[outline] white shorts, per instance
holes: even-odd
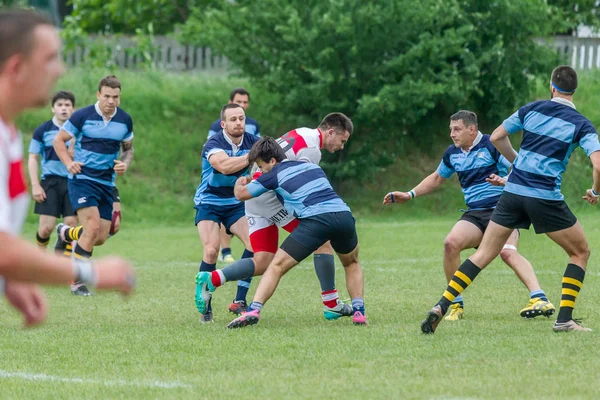
[[[245,211],[249,226],[249,233],[251,234],[256,231],[275,225],[282,228],[295,219],[295,217],[286,210],[281,203],[274,192],[269,191],[256,198],[251,199],[245,202]]]

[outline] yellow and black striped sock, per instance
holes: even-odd
[[[50,238],[51,237],[46,238],[42,238],[39,234],[40,233],[36,232],[36,243],[39,249],[46,250],[48,246]]]
[[[568,264],[562,280],[562,293],[559,312],[557,319],[557,322],[566,322],[572,319],[572,314],[575,304],[576,299],[582,286],[585,274],[585,270],[582,268],[574,264]]]
[[[469,286],[479,273],[482,270],[478,267],[467,258],[456,272],[450,281],[448,286],[442,297],[438,303],[441,307],[444,314],[446,313],[450,305],[455,299],[458,296]]]
[[[68,257],[72,257],[71,256],[73,252],[73,247],[71,243],[67,243],[64,251],[63,254]]]
[[[79,241],[80,238],[83,233],[83,226],[77,226],[79,227],[74,227],[68,228],[65,234],[66,238],[72,241],[74,240]]]

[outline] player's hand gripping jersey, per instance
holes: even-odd
[[[21,228],[25,219],[28,208],[28,197],[27,188],[23,173],[23,150],[22,137],[16,130],[8,126],[0,119],[0,231],[16,234],[20,233]]]
[[[273,225],[276,225],[283,228],[295,219],[284,207],[273,191],[269,191],[256,198],[251,199],[245,202],[246,215],[248,219],[251,242],[253,233]],[[305,162],[309,162],[318,165],[321,159],[322,134],[319,129],[299,128],[288,132],[278,139],[278,143],[280,144],[284,151],[288,160]]]

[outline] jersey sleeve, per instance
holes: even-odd
[[[43,125],[34,130],[33,137],[32,137],[29,148],[29,153],[34,154],[43,154],[44,146],[43,136],[44,132]]]
[[[580,147],[584,150],[588,157],[593,153],[600,150],[600,144],[597,133],[591,124],[580,135],[579,143]]]
[[[509,134],[513,134],[523,129],[523,124],[520,115],[521,115],[520,110],[519,110],[514,113],[508,118],[503,121],[502,126],[507,130]]]
[[[129,116],[126,121],[126,124],[128,131],[124,137],[122,141],[123,142],[128,142],[132,140],[133,140],[134,135],[133,130],[133,122],[131,117]]]
[[[253,197],[257,197],[270,190],[266,188],[258,181],[260,180],[255,180],[251,182],[246,186],[248,190],[248,191]]]
[[[84,109],[76,111],[72,114],[69,120],[64,123],[61,129],[70,134],[71,136],[76,138],[80,136],[82,131],[85,120],[85,116]]]
[[[317,165],[320,163],[322,155],[320,149],[312,147],[313,148],[304,148],[298,151],[295,158],[296,161],[313,163]]]
[[[450,178],[453,174],[454,174],[455,170],[450,161],[449,155],[447,151],[443,157],[437,169],[438,174],[442,177],[446,179]]]
[[[203,148],[202,156],[207,160],[213,155],[220,152],[225,152],[225,150],[220,147],[217,141],[213,140],[208,140],[205,144]]]

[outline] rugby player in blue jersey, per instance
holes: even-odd
[[[54,148],[58,156],[68,169],[69,175],[68,191],[72,206],[82,224],[75,229],[60,223],[56,229],[62,241],[68,242],[77,241],[77,245],[73,250],[74,257],[81,260],[88,260],[92,255],[94,246],[102,245],[108,237],[113,217],[113,192],[116,174],[124,175],[133,159],[133,124],[131,116],[120,108],[121,82],[114,76],[107,76],[100,81],[96,95],[98,101],[94,104],[76,111],[63,126],[54,141]],[[92,293],[80,282],[75,282],[72,289],[73,294],[88,296]],[[65,142],[76,139],[74,160],[67,150]]]
[[[300,222],[281,245],[263,276],[248,310],[229,324],[227,328],[237,328],[258,323],[262,307],[273,294],[282,276],[328,241],[336,252],[345,270],[347,289],[351,297],[353,310],[353,322],[359,326],[367,323],[365,314],[363,273],[358,260],[359,250],[354,218],[349,208],[335,192],[322,169],[317,165],[311,163],[287,160],[284,151],[275,139],[264,137],[259,140],[252,149],[248,157],[251,164],[255,162],[263,174],[253,181],[248,177],[242,177],[237,180],[235,187],[235,194],[238,199],[244,201],[257,197],[270,190],[274,191],[289,212],[293,213]]]
[[[590,251],[583,229],[567,205],[560,190],[562,177],[571,154],[578,147],[582,148],[593,164],[593,182],[583,198],[591,204],[597,204],[600,191],[600,146],[597,133],[592,123],[576,110],[572,99],[578,83],[576,72],[570,66],[559,66],[552,71],[550,82],[551,100],[537,101],[523,106],[501,124],[491,135],[492,143],[508,161],[513,163],[513,168],[478,250],[462,264],[451,279],[439,302],[430,310],[421,324],[422,333],[434,333],[440,321],[452,302],[501,251],[514,229],[534,227],[536,234],[543,233],[564,249],[569,259],[562,281],[562,294],[559,312],[553,327],[554,332],[573,331],[591,331],[574,320],[572,314],[576,299],[582,286]],[[518,155],[513,148],[507,136],[523,130],[523,138]]]
[[[451,280],[460,265],[460,254],[462,250],[479,247],[482,239],[503,189],[496,184],[504,185],[504,181],[501,177],[506,176],[511,165],[490,142],[490,137],[478,131],[477,114],[467,110],[461,110],[450,117],[450,136],[454,144],[448,147],[437,169],[409,192],[393,192],[386,194],[383,204],[404,203],[416,197],[428,194],[435,190],[455,173],[457,173],[467,208],[445,239],[443,265],[447,281]],[[519,235],[518,231],[514,229],[500,253],[502,259],[516,274],[530,292],[530,300],[527,306],[520,311],[520,315],[525,318],[533,318],[539,315],[550,316],[555,312],[555,308],[548,300],[538,281],[531,264],[517,250]],[[451,312],[445,319],[451,321],[462,319],[464,315],[463,295],[455,297],[451,304]]]
[[[42,124],[34,131],[29,148],[28,168],[32,189],[32,196],[35,202],[34,214],[39,215],[39,225],[36,235],[36,242],[39,248],[46,249],[50,240],[51,233],[56,228],[57,218],[63,218],[63,223],[69,226],[77,226],[77,220],[68,196],[68,172],[65,166],[58,157],[53,147],[53,141],[65,122],[69,119],[74,111],[75,103],[75,96],[71,92],[59,91],[52,98],[52,111],[54,115],[52,119]],[[70,254],[72,249],[61,240],[57,240],[55,250],[59,255],[66,251]],[[41,158],[41,182],[38,175]],[[69,146],[69,150],[73,150],[73,146]]]

